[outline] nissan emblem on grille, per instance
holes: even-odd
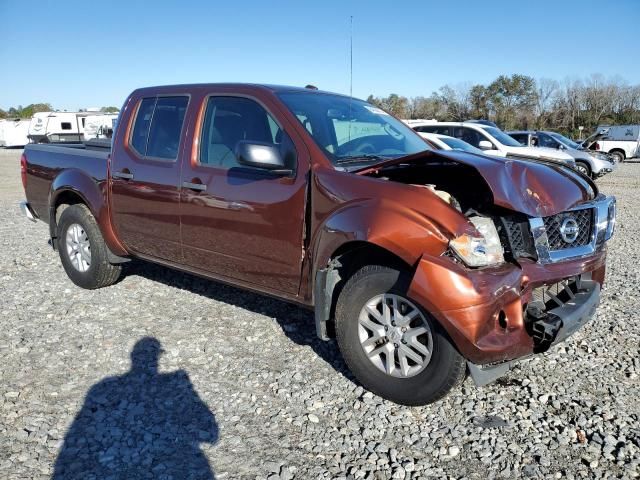
[[[562,222],[560,229],[560,233],[562,238],[566,243],[570,244],[574,242],[577,238],[579,233],[579,229],[578,224],[573,216],[567,216]]]

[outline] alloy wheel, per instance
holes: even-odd
[[[378,369],[391,376],[401,378],[413,377],[423,371],[429,364],[433,350],[433,337],[431,327],[420,309],[409,300],[399,295],[393,294],[380,294],[370,299],[361,310],[359,317],[358,333],[362,348],[369,359]]]

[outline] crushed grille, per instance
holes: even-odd
[[[553,216],[542,218],[546,229],[549,246],[549,251],[560,250],[588,245],[590,243],[593,226],[594,209],[586,209],[564,212]],[[576,222],[578,226],[578,235],[574,242],[565,242],[561,234],[561,226],[564,220],[571,216]]]

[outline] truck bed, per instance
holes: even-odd
[[[111,152],[110,145],[106,147],[88,144],[61,145],[41,144],[30,144],[25,146],[24,154],[26,158],[27,176],[25,188],[27,199],[38,218],[48,222],[48,201],[52,183],[68,183],[70,189],[74,189],[75,185],[71,180],[77,172],[86,178],[90,177],[101,191],[106,185],[108,160]]]

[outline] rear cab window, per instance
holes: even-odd
[[[130,146],[140,157],[165,161],[173,161],[177,159],[181,137],[181,133],[185,115],[189,100],[187,95],[174,96],[144,97],[140,102],[129,142]]]

